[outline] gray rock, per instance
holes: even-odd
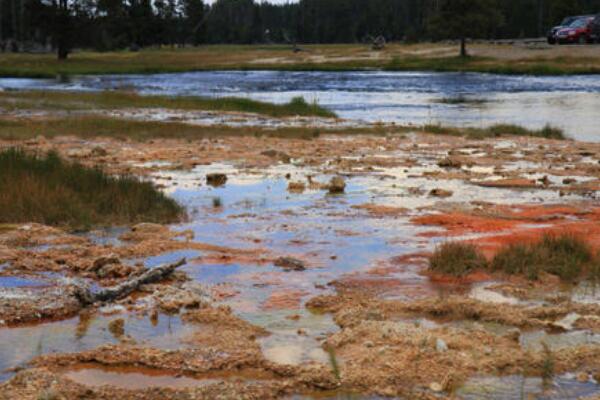
[[[334,176],[330,181],[329,186],[328,184],[328,189],[330,193],[335,194],[344,193],[346,185],[346,184],[343,178],[339,176]]]
[[[306,268],[304,262],[300,260],[290,257],[281,257],[274,261],[274,265],[290,271],[304,271]]]

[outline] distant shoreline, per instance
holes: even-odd
[[[301,46],[302,51],[293,53],[290,46],[272,45],[219,45],[180,49],[150,49],[137,52],[122,51],[101,53],[84,51],[73,53],[67,61],[58,62],[53,54],[21,54],[6,53],[0,54],[0,77],[11,78],[55,78],[59,76],[92,75],[177,73],[203,71],[235,71],[256,70],[293,71],[367,71],[371,70],[392,71],[469,72],[511,75],[532,75],[547,76],[600,74],[600,54],[598,46],[533,46],[497,44],[474,44],[470,46],[473,57],[458,58],[456,46],[447,44],[390,44],[382,51],[372,51],[368,46],[356,44],[344,45],[311,45]]]

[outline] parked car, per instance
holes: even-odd
[[[584,16],[568,16],[563,19],[559,25],[553,27],[548,31],[547,38],[548,43],[553,45],[557,43],[556,36],[557,32],[564,28],[568,27],[568,26],[576,20],[583,17]]]
[[[594,17],[594,18],[590,24],[590,26],[591,34],[590,32],[591,41],[595,43],[600,43],[600,14],[599,14]]]
[[[591,24],[595,17],[593,16],[590,16],[578,19],[571,23],[568,27],[560,29],[556,34],[556,39],[559,44],[583,44],[592,42],[591,29]]]

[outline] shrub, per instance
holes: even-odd
[[[86,228],[95,225],[125,224],[145,221],[162,223],[176,221],[182,215],[182,209],[177,203],[160,192],[150,183],[131,176],[114,177],[105,173],[99,169],[86,167],[76,163],[65,162],[54,151],[44,155],[29,154],[14,148],[0,152],[0,219],[0,223],[13,223],[36,222],[51,225],[62,225],[77,229]]]
[[[564,234],[562,235],[545,235],[540,242],[532,244],[519,244],[511,245],[501,250],[494,258],[491,264],[491,269],[509,274],[523,274],[529,279],[534,280],[538,279],[541,271],[559,276],[562,280],[573,281],[581,277],[584,267],[592,261],[592,253],[584,241],[572,235]]]
[[[429,268],[433,271],[456,276],[463,276],[475,270],[486,268],[488,262],[475,245],[465,243],[453,242],[449,242],[443,244],[437,248],[429,260]]]

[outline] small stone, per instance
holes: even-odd
[[[573,330],[574,326],[574,325],[581,317],[582,316],[576,313],[570,313],[562,319],[554,322],[552,324],[553,327],[558,328],[565,331],[569,331]]]
[[[573,178],[566,178],[562,181],[564,185],[570,185],[578,182],[577,181],[577,180]]]
[[[282,268],[286,270],[300,271],[304,271],[306,268],[304,262],[300,260],[290,257],[281,257],[274,261],[274,265]]]
[[[431,391],[438,393],[443,391],[443,388],[441,384],[437,382],[434,382],[430,384],[429,387]]]
[[[111,264],[120,264],[120,260],[117,255],[112,254],[111,255],[100,257],[95,260],[94,261],[92,265],[91,271],[97,271],[99,270],[105,266]]]
[[[365,347],[370,348],[374,347],[374,343],[371,341],[365,341],[364,344]]]
[[[452,157],[446,157],[438,162],[438,166],[442,168],[457,168],[457,169],[462,167],[462,163],[458,158]]]
[[[302,182],[289,182],[287,190],[290,192],[295,193],[301,193],[305,191],[306,187],[306,185]]]
[[[451,197],[453,194],[453,192],[451,191],[438,188],[434,188],[436,189],[432,189],[429,194],[431,197],[435,197],[446,198]]]
[[[211,173],[206,175],[206,181],[208,185],[215,187],[223,186],[227,181],[227,175],[222,173]]]
[[[91,154],[91,155],[100,157],[107,156],[108,154],[107,150],[100,146],[96,146],[92,149]]]
[[[118,338],[124,335],[124,325],[125,323],[124,319],[120,318],[111,321],[108,326],[109,331],[112,333],[115,338]]]
[[[547,175],[543,177],[537,180],[545,186],[547,186],[551,184],[551,182]]]
[[[577,381],[581,382],[582,383],[588,382],[589,378],[589,374],[585,372],[580,372],[582,373],[577,374]]]
[[[521,331],[519,329],[515,328],[508,331],[508,332],[504,334],[504,337],[514,342],[517,342],[517,344],[520,340]]]
[[[335,194],[344,193],[346,185],[346,184],[343,178],[338,176],[336,176],[331,179],[329,184],[328,187],[329,193]]]
[[[266,156],[270,158],[273,158],[277,159],[283,163],[289,164],[291,161],[291,157],[287,154],[283,152],[271,149],[262,152],[261,155]]]
[[[446,342],[443,340],[439,338],[437,338],[436,341],[436,351],[441,353],[444,352],[448,351],[448,347]]]

